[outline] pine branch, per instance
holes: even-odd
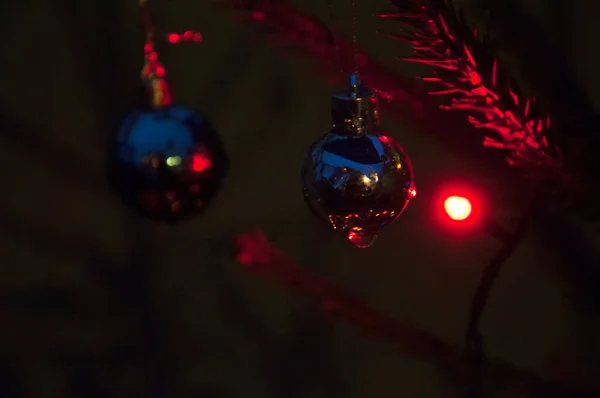
[[[498,58],[494,54],[491,41],[488,37],[479,37],[478,29],[468,25],[461,10],[456,12],[452,0],[392,0],[396,12],[378,14],[380,18],[398,22],[402,27],[401,33],[385,35],[413,46],[415,56],[401,59],[405,61],[427,65],[433,69],[432,76],[421,79],[427,82],[441,86],[440,90],[431,91],[431,95],[446,97],[447,101],[441,107],[446,110],[459,110],[468,112],[468,120],[474,127],[493,131],[496,137],[487,136],[483,142],[483,146],[508,150],[510,154],[506,159],[510,165],[525,166],[537,171],[551,172],[553,177],[563,175],[560,151],[548,142],[547,133],[551,125],[550,115],[540,115],[535,98],[520,95],[514,82],[506,75]]]
[[[467,353],[471,358],[473,375],[470,385],[470,396],[477,398],[484,396],[484,373],[487,363],[483,337],[480,328],[480,322],[494,283],[504,265],[514,253],[524,236],[529,225],[536,199],[537,188],[533,186],[527,206],[523,210],[518,222],[513,232],[509,233],[499,225],[490,220],[485,228],[489,235],[501,240],[503,244],[485,266],[477,289],[471,302],[465,342]]]
[[[262,42],[270,45],[280,52],[300,57],[308,61],[307,65],[324,83],[336,88],[344,85],[351,70],[352,48],[350,41],[331,27],[310,15],[303,14],[285,0],[211,0],[212,3],[228,12],[229,16],[237,21],[246,22],[254,27],[254,33]],[[426,93],[414,79],[402,76],[360,48],[358,50],[363,82],[378,93],[383,100],[380,103],[383,114],[397,122],[399,126],[408,126],[411,130],[427,136],[433,136],[449,151],[470,159],[473,164],[482,165],[500,175],[513,180],[513,173],[500,162],[501,156],[490,156],[489,151],[482,151],[473,129],[462,116],[440,110],[437,101]]]
[[[239,254],[238,259],[248,270],[289,290],[316,302],[328,314],[348,322],[366,331],[396,343],[404,355],[434,361],[454,379],[459,379],[467,384],[471,377],[469,358],[461,349],[449,345],[422,331],[384,316],[334,284],[321,278],[298,266],[270,243],[262,234],[240,236],[237,241]],[[487,90],[483,102],[479,91],[467,91],[454,80],[445,78],[445,73],[456,74],[462,70],[458,60],[446,59],[415,40],[429,40],[427,44],[442,45],[444,40],[416,31],[409,34],[400,34],[393,37],[411,44],[418,53],[413,61],[417,62],[422,53],[428,53],[428,62],[439,69],[437,75],[422,79],[445,87],[437,92],[438,96],[451,96],[461,95],[462,103],[454,104],[454,108],[482,112],[482,119],[477,128],[494,128],[500,112],[505,111],[505,128],[500,130],[513,146],[512,153],[519,149],[517,140],[525,141],[525,133],[529,131],[537,132],[535,136],[544,143],[546,130],[549,126],[549,118],[533,117],[534,99],[523,100],[515,90],[502,89],[499,64],[490,69],[495,76],[492,80],[495,91]],[[339,84],[340,61],[351,60],[351,45],[338,35],[336,42],[340,48],[336,49],[331,30],[313,18],[303,15],[285,1],[251,0],[212,0],[228,9],[242,11],[267,33],[266,37],[279,43],[288,51],[293,48],[314,61],[314,69],[331,84]],[[408,83],[395,77],[375,60],[358,51],[364,81],[385,97],[395,100],[392,105],[395,114],[417,114],[421,125],[430,124],[432,119],[444,119],[424,112],[426,103]],[[495,361],[489,364],[490,375],[498,387],[509,385],[532,396],[548,398],[566,396],[583,398],[587,395],[546,380],[530,372],[520,370],[505,362]],[[546,142],[539,146],[542,155],[537,163],[523,160],[518,164],[560,170],[559,154]],[[475,51],[463,46],[463,53],[471,55],[470,65],[476,73],[482,73],[475,69],[483,64]],[[511,128],[516,122],[531,120],[539,122],[523,127],[521,139]],[[457,81],[472,90],[477,82],[463,77]],[[490,118],[483,118],[490,113],[486,97],[495,101],[495,110]],[[508,96],[510,104],[521,113],[502,107],[504,96]],[[443,123],[443,131],[447,132],[453,127]],[[496,145],[501,148],[512,150],[508,145]],[[414,13],[413,18],[422,17],[422,13]],[[487,80],[483,76],[478,88]],[[397,14],[382,17],[397,18]],[[351,70],[347,65],[343,65],[346,70]],[[536,145],[529,145],[527,151]],[[521,149],[521,153],[530,153]],[[541,155],[534,151],[535,156]]]

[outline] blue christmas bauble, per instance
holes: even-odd
[[[204,210],[217,191],[228,167],[228,161],[219,137],[207,121],[187,108],[174,105],[164,109],[139,111],[131,115],[122,123],[115,141],[110,149],[109,176],[111,183],[121,198],[129,205],[152,219],[167,221],[178,221],[192,214],[198,214]]]

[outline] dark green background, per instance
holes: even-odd
[[[298,174],[307,145],[328,129],[330,88],[310,69],[311,61],[288,55],[284,47],[253,38],[254,29],[197,0],[154,1],[158,25],[166,31],[199,30],[205,35],[203,44],[165,47],[161,52],[176,98],[209,117],[222,135],[232,166],[220,195],[204,216],[174,227],[149,222],[132,216],[109,191],[104,176],[104,143],[134,104],[141,65],[141,28],[136,1],[52,1],[20,0],[0,5],[1,60],[0,67],[0,141],[2,262],[0,266],[0,379],[25,397],[87,397],[453,397],[457,390],[433,364],[404,359],[391,344],[366,338],[350,327],[330,323],[303,301],[245,272],[231,259],[231,236],[259,228],[299,263],[335,280],[385,312],[420,327],[452,345],[461,346],[469,303],[483,266],[499,244],[483,236],[456,238],[430,220],[436,188],[450,176],[464,180],[486,194],[485,204],[491,216],[510,224],[518,209],[497,176],[465,158],[449,152],[435,139],[384,117],[384,128],[403,143],[414,160],[419,196],[396,224],[388,228],[371,250],[358,251],[311,218],[302,201]],[[508,263],[494,289],[483,323],[488,354],[551,377],[571,378],[571,384],[598,391],[599,318],[577,282],[561,271],[573,265],[569,254],[531,234]],[[568,56],[574,75],[593,99],[600,95],[597,17],[590,2],[577,1],[561,12],[533,0],[522,3]],[[361,1],[360,45],[392,66],[394,56],[408,54],[410,49],[374,35],[382,23],[369,16],[383,7],[384,1]],[[325,1],[297,1],[301,8],[326,19]],[[347,31],[348,5],[339,2],[336,20]],[[395,64],[396,73],[412,75],[419,69]],[[593,242],[596,227],[576,225]]]

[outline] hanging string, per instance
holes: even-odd
[[[334,51],[335,61],[342,75],[346,74],[344,70],[345,69],[341,59],[339,41],[336,29],[335,24],[336,17],[335,12],[334,0],[328,0],[327,4],[328,6],[328,12],[329,22],[330,28],[329,28],[332,39]]]
[[[155,109],[161,109],[169,106],[172,102],[172,97],[170,93],[170,89],[166,79],[167,70],[159,61],[156,49],[156,42],[157,32],[153,23],[148,0],[139,0],[139,6],[145,34],[144,45],[144,62],[141,74],[142,80],[148,89],[150,100],[150,106]],[[171,33],[166,36],[169,43],[174,44],[184,41],[192,41],[198,44],[202,39],[202,35],[197,32],[187,31],[182,34]]]
[[[358,20],[357,0],[352,0],[351,6],[352,10],[351,29],[352,47],[353,63],[354,71],[353,69],[354,74],[359,75],[358,51],[357,40],[358,33],[357,24],[358,26],[357,18]]]
[[[351,49],[353,60],[353,70],[352,83],[357,89],[358,85],[358,66],[357,27],[357,0],[352,0],[351,7],[352,11],[351,24]],[[339,66],[341,74],[345,75],[344,63],[341,58],[339,40],[336,33],[334,24],[335,20],[335,13],[334,0],[328,0],[327,4],[328,8],[330,26],[330,30],[332,37],[335,54],[335,61]]]

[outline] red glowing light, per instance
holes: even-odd
[[[206,170],[210,168],[212,164],[210,159],[206,156],[203,154],[195,154],[193,157],[191,167],[194,172],[201,172]]]
[[[180,37],[179,35],[175,33],[172,33],[168,35],[168,40],[171,44],[175,44],[179,42],[180,41]]]
[[[458,221],[466,220],[471,214],[472,210],[472,206],[470,202],[467,198],[459,196],[450,196],[445,200],[444,205],[446,212],[451,219]]]

